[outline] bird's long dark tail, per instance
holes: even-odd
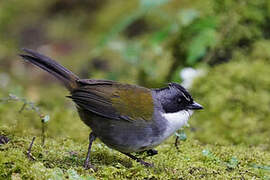
[[[22,50],[26,52],[28,54],[20,54],[20,55],[24,60],[28,61],[37,66],[48,72],[53,75],[58,79],[66,86],[68,90],[72,91],[73,89],[77,87],[77,83],[76,82],[79,78],[79,77],[55,61],[47,57],[32,50],[23,48]]]

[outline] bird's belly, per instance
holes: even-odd
[[[161,143],[163,139],[162,137],[165,129],[162,127],[157,127],[152,124],[139,124],[123,120],[114,120],[101,117],[96,115],[92,113],[84,113],[79,111],[80,116],[84,123],[89,126],[97,137],[105,144],[109,147],[118,151],[127,153],[132,152],[138,152],[150,149],[155,146]]]

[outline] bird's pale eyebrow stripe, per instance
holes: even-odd
[[[184,93],[182,93],[186,100],[189,101],[190,101],[190,97],[189,99]]]

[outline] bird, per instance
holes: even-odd
[[[187,123],[194,110],[198,110],[203,109],[203,106],[193,100],[192,96],[184,87],[177,83],[173,82],[168,83],[165,87],[149,89],[138,85],[127,84],[109,80],[85,79],[81,79],[75,74],[52,59],[31,49],[23,48],[24,53],[19,54],[22,59],[35,65],[51,74],[59,80],[68,90],[70,94],[68,98],[72,99],[76,106],[80,118],[90,129],[88,151],[84,163],[84,168],[87,169],[95,167],[90,162],[92,144],[97,137],[106,145],[110,148],[114,149],[124,154],[143,165],[149,167],[154,165],[146,161],[131,154],[138,152],[146,152],[150,155],[154,155],[158,153],[154,148],[164,141]]]

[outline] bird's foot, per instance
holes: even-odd
[[[141,164],[147,167],[153,167],[154,165],[150,163],[146,162],[139,158],[136,158],[138,157],[131,155],[133,154],[127,153],[125,153],[121,152],[126,155],[132,159],[135,160]]]
[[[154,164],[146,162],[140,159],[136,160],[141,163],[143,165],[147,167],[154,167]]]
[[[149,156],[153,156],[159,153],[158,152],[158,151],[154,149],[149,149],[151,150],[147,150],[147,155]]]
[[[84,167],[85,170],[92,169],[95,171],[97,170],[97,168],[91,164],[87,163],[86,164],[85,162]]]

